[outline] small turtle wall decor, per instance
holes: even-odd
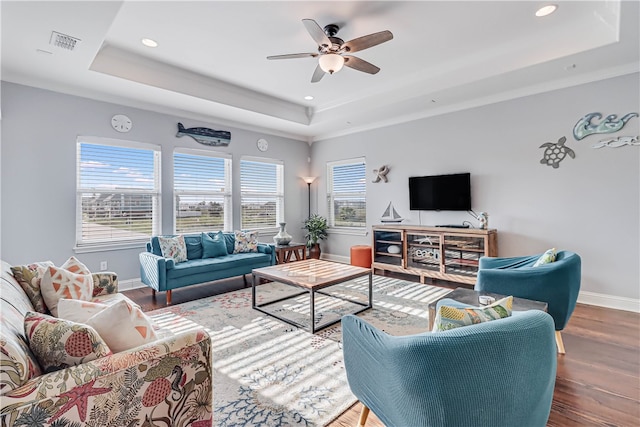
[[[551,166],[554,168],[558,168],[561,161],[564,160],[567,155],[571,157],[571,158],[575,158],[575,152],[570,148],[565,146],[566,141],[566,137],[562,136],[556,143],[547,142],[543,144],[538,148],[545,148],[543,156],[539,163]]]
[[[574,137],[576,140],[580,140],[592,134],[600,134],[613,133],[621,130],[630,119],[634,117],[638,117],[638,113],[634,112],[630,112],[619,119],[616,114],[609,115],[599,123],[592,123],[593,118],[594,119],[598,120],[602,118],[602,113],[594,112],[586,115],[578,121],[574,127],[573,132]]]

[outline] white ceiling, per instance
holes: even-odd
[[[536,19],[534,12],[548,2],[536,1],[284,1],[149,1],[63,2],[1,1],[2,24],[1,78],[8,81],[187,117],[312,141],[567,86],[638,71],[640,58],[640,10],[638,1],[551,1],[560,6],[553,15]],[[322,26],[336,22],[341,28],[337,36],[345,40],[388,29],[395,35],[392,41],[353,54],[382,68],[378,74],[370,75],[347,68],[333,75],[327,75],[318,83],[310,83],[318,58],[266,61],[268,55],[315,52],[317,47],[300,20],[311,17]],[[50,45],[52,30],[82,39],[72,52]],[[156,40],[160,46],[151,50],[140,43],[143,36]],[[315,96],[313,101],[304,101],[305,94]]]

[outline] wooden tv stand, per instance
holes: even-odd
[[[478,261],[481,256],[498,256],[497,231],[493,229],[452,228],[411,225],[376,225],[372,227],[373,240],[372,251],[373,259],[372,268],[384,271],[390,271],[419,276],[422,284],[427,278],[443,280],[471,285],[475,285],[478,269]]]

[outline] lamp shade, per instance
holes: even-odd
[[[304,176],[300,178],[303,179],[305,183],[309,184],[313,183],[316,178],[317,177],[309,176]]]
[[[332,74],[342,69],[344,62],[344,58],[340,55],[331,53],[329,54],[324,54],[319,57],[319,65],[321,69],[327,73]]]

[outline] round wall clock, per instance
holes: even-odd
[[[265,139],[261,138],[257,140],[257,147],[261,152],[267,151],[268,147],[268,141]]]
[[[130,118],[125,115],[118,114],[113,116],[111,122],[112,127],[117,131],[122,133],[130,131],[132,127],[132,122]]]

